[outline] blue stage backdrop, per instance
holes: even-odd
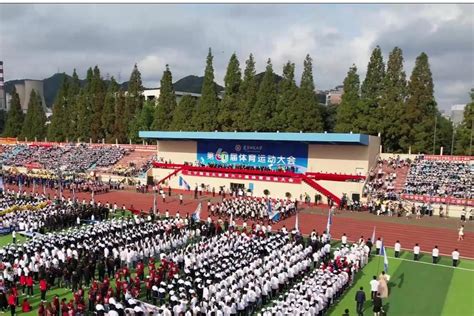
[[[240,165],[263,167],[268,167],[275,170],[281,167],[295,167],[297,172],[302,173],[306,172],[308,163],[308,145],[303,143],[293,142],[254,141],[211,141],[201,140],[197,142],[197,160],[203,164]]]

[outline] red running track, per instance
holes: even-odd
[[[450,255],[455,248],[459,250],[461,257],[474,259],[474,232],[465,232],[464,241],[457,241],[457,231],[453,229],[436,228],[412,224],[404,225],[400,223],[396,223],[363,219],[359,219],[352,217],[340,217],[335,214],[331,228],[332,237],[339,240],[344,232],[352,242],[362,236],[366,238],[371,238],[374,227],[376,227],[376,236],[384,239],[385,246],[393,247],[396,241],[400,241],[402,248],[412,250],[415,243],[419,244],[422,251],[431,253],[432,248],[437,245],[442,255]],[[207,208],[207,200],[213,196],[205,194],[197,200],[193,200],[193,192],[186,192],[182,191],[185,196],[183,205],[179,205],[179,200],[176,194],[177,190],[173,190],[173,195],[167,198],[164,204],[158,194],[157,201],[158,209],[162,215],[167,209],[171,215],[175,215],[179,210],[181,216],[192,213],[196,208],[199,201],[203,202],[201,219],[206,219],[208,215]],[[153,195],[139,193],[132,191],[115,191],[107,193],[95,195],[95,201],[115,203],[120,207],[124,205],[129,208],[147,211],[153,206]],[[314,229],[321,233],[326,229],[327,221],[327,216],[303,212],[299,213],[299,226],[302,234],[309,234]],[[274,231],[284,226],[288,229],[294,229],[296,215],[271,226]],[[84,199],[88,201],[91,197],[90,193],[79,193],[75,195],[80,200]],[[63,196],[68,197],[71,196],[67,191]],[[242,224],[242,220],[236,220],[238,225]],[[49,191],[53,196],[55,191]],[[248,225],[253,224],[248,221]]]

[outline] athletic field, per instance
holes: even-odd
[[[389,264],[388,273],[391,277],[389,284],[389,297],[383,300],[384,309],[388,315],[413,316],[463,316],[474,315],[474,302],[473,298],[474,288],[474,261],[461,259],[459,266],[453,269],[451,257],[442,257],[438,264],[434,265],[430,254],[423,254],[419,262],[413,261],[413,254],[409,252],[402,252],[400,258],[394,258],[393,249],[387,249]],[[329,315],[339,316],[343,314],[345,309],[349,309],[351,315],[357,315],[356,310],[355,295],[360,286],[364,287],[368,299],[364,307],[364,315],[373,315],[370,297],[370,281],[373,275],[379,275],[383,268],[383,256],[372,256],[371,260],[359,274],[353,286],[349,289],[338,304],[330,311]]]

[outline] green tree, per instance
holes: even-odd
[[[409,129],[405,130],[400,142],[403,150],[407,151],[411,145],[412,152],[416,153],[420,152],[425,153],[430,153],[433,149],[433,135],[435,122],[435,118],[438,114],[436,102],[434,96],[434,86],[427,54],[421,53],[417,58],[410,79],[408,86],[408,96],[404,118],[406,125]]]
[[[349,70],[343,84],[344,88],[344,92],[342,96],[341,102],[337,109],[335,131],[338,132],[359,132],[357,127],[354,123],[360,113],[359,105],[360,99],[359,95],[360,85],[359,75],[357,73],[357,68],[354,64]]]
[[[117,98],[115,111],[116,115],[115,116],[114,133],[114,137],[118,142],[123,144],[128,142],[127,137],[127,129],[128,123],[127,118],[125,114],[127,106],[126,98],[124,92],[120,91]]]
[[[90,94],[89,96],[91,104],[91,112],[90,130],[91,130],[90,134],[93,142],[101,141],[104,135],[104,131],[102,125],[102,114],[105,98],[105,84],[101,76],[98,66],[94,66],[93,75],[91,80],[89,84],[90,86]]]
[[[143,96],[143,90],[144,90],[140,72],[138,69],[137,64],[135,64],[129,79],[128,86],[129,110],[133,113],[140,113],[144,101]],[[139,112],[136,111],[138,108]]]
[[[455,140],[455,153],[462,155],[472,155],[472,142],[474,123],[474,89],[471,89],[470,94],[471,102],[467,104],[464,110],[463,121],[458,125],[456,129]]]
[[[384,84],[383,91],[380,101],[380,111],[382,114],[380,119],[381,125],[380,129],[384,151],[389,152],[401,152],[400,141],[403,131],[409,130],[403,117],[405,110],[405,104],[407,89],[406,75],[403,69],[403,54],[401,48],[395,47],[389,55],[386,72],[383,83]]]
[[[358,124],[361,130],[362,131],[369,134],[375,135],[380,132],[382,116],[382,112],[379,105],[383,93],[384,87],[385,67],[381,50],[378,45],[373,51],[370,60],[368,64],[366,77],[361,86],[361,95],[363,114],[358,119]]]
[[[304,61],[304,67],[299,90],[297,95],[295,117],[291,123],[290,121],[290,130],[296,131],[315,132],[323,132],[324,126],[322,115],[322,111],[316,97],[312,66],[312,59],[308,53]]]
[[[254,107],[250,114],[250,124],[252,122],[253,130],[260,131],[269,131],[273,130],[273,126],[269,125],[271,124],[272,117],[275,111],[277,98],[277,94],[273,71],[272,64],[270,59],[268,59],[266,69],[261,83],[257,95],[257,99]]]
[[[20,136],[24,120],[24,114],[21,108],[20,99],[18,94],[14,88],[12,93],[12,97],[10,101],[10,105],[5,125],[5,128],[3,132],[3,136],[8,137],[18,137]]]
[[[240,66],[239,62],[235,53],[231,57],[229,61],[226,74],[224,79],[225,87],[224,96],[222,100],[219,105],[219,110],[217,118],[221,131],[232,131],[235,127],[235,115],[237,111],[239,100],[239,94],[241,82],[242,82]]]
[[[6,120],[7,118],[7,112],[4,110],[0,110],[0,134],[2,134],[4,132]]]
[[[80,90],[79,95],[77,98],[76,109],[77,113],[76,122],[75,127],[76,125],[76,130],[74,140],[78,139],[80,141],[84,142],[88,142],[90,137],[91,108],[91,106],[87,96],[87,88],[85,88]]]
[[[212,131],[218,129],[218,123],[216,119],[218,112],[218,102],[216,89],[214,81],[213,57],[210,47],[209,50],[206,61],[206,65],[200,100],[199,99],[197,110],[195,113],[194,124],[197,129],[201,131]]]
[[[168,130],[170,126],[173,116],[174,111],[177,105],[176,102],[176,97],[172,82],[172,74],[170,70],[168,65],[166,65],[166,70],[165,70],[161,79],[160,94],[155,112],[155,116],[153,128],[159,130]]]
[[[70,126],[69,124],[67,112],[68,112],[68,93],[69,85],[68,81],[67,76],[64,75],[63,81],[55,99],[52,110],[52,114],[50,123],[48,129],[48,138],[52,141],[56,141],[61,142],[65,141],[68,135],[68,131]]]
[[[40,140],[46,136],[46,117],[40,96],[32,89],[30,96],[30,100],[28,104],[28,107],[21,133],[21,138],[33,139],[36,137]]]
[[[276,130],[283,131],[288,131],[289,126],[292,126],[293,121],[295,117],[296,107],[296,101],[298,90],[295,80],[295,64],[289,61],[283,66],[283,74],[282,79],[279,83],[278,93],[278,97],[276,105],[276,110],[273,116],[272,121],[273,119],[272,125]]]
[[[139,141],[139,131],[145,131],[150,130],[154,120],[155,105],[153,101],[146,101],[142,107],[140,111],[136,116],[130,125],[128,138],[135,143]]]
[[[192,119],[194,115],[194,112],[196,108],[196,99],[189,95],[185,95],[178,103],[174,113],[170,129],[177,131],[189,131],[194,130],[194,128]]]
[[[67,93],[68,104],[68,108],[66,112],[66,118],[69,124],[66,130],[66,138],[69,140],[73,140],[77,139],[77,132],[78,114],[78,107],[79,97],[81,89],[81,84],[75,68],[73,72],[72,78],[69,85]]]
[[[102,119],[101,117],[102,124],[104,131],[105,141],[112,144],[115,140],[114,130],[115,126],[115,106],[117,95],[119,90],[119,86],[114,77],[111,77],[111,80],[109,84],[105,98],[104,108],[102,114]]]
[[[240,97],[238,105],[238,108],[234,122],[234,129],[241,131],[248,131],[252,130],[253,123],[249,119],[251,111],[255,104],[256,103],[258,87],[256,76],[255,62],[252,53],[246,61],[246,67],[244,71],[244,77],[242,82],[240,86]]]

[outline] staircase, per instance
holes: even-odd
[[[307,176],[303,174],[302,173],[301,178],[306,184],[307,184],[325,196],[329,198],[337,204],[340,205],[341,200],[336,195],[329,191],[313,180],[311,179]]]

